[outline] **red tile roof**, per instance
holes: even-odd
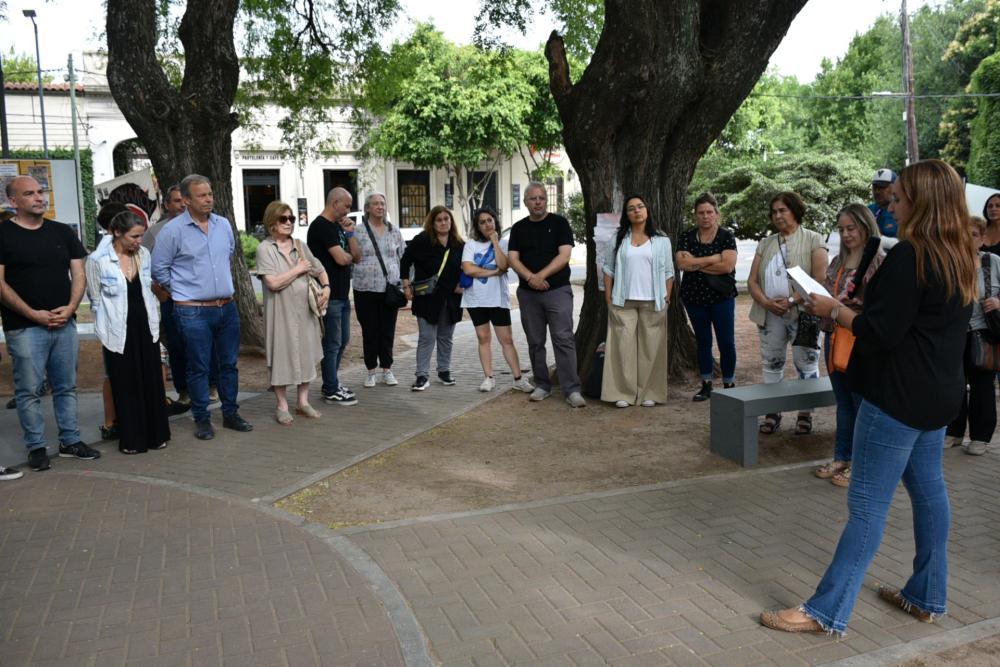
[[[8,82],[4,81],[4,90],[10,91],[37,92],[38,87],[36,82],[29,83],[19,82]],[[69,92],[71,86],[67,83],[43,83],[44,92]],[[84,92],[84,88],[79,82],[76,86],[76,91],[80,93]]]

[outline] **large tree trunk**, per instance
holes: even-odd
[[[178,32],[185,52],[185,70],[180,90],[169,82],[156,54],[157,30],[156,0],[107,0],[108,82],[113,97],[140,141],[146,148],[161,189],[176,183],[191,172],[203,175],[211,180],[215,198],[215,212],[229,219],[235,234],[231,172],[231,135],[238,125],[237,115],[232,111],[239,79],[239,64],[232,33],[240,0],[189,0]],[[238,244],[231,263],[244,343],[262,347],[264,338],[262,318],[242,250]]]
[[[587,372],[594,349],[606,331],[606,307],[597,289],[593,230],[598,212],[620,212],[626,194],[641,194],[649,205],[654,222],[676,243],[684,218],[685,192],[699,159],[717,137],[765,69],[770,56],[807,0],[760,0],[752,3],[717,0],[605,0],[605,25],[591,61],[577,84],[571,83],[563,40],[554,32],[545,46],[550,68],[550,86],[563,123],[564,146],[581,179],[587,219],[587,281],[580,321],[576,334],[581,373]],[[669,365],[671,377],[681,377],[695,364],[695,344],[679,298],[674,298],[669,309]]]

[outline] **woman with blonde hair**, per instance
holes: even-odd
[[[760,622],[767,627],[788,632],[844,633],[867,570],[878,549],[893,496],[901,479],[911,499],[916,553],[911,576],[902,589],[879,587],[878,597],[926,623],[946,612],[947,547],[950,518],[949,500],[941,469],[945,427],[958,412],[965,379],[961,366],[967,326],[977,295],[978,258],[973,250],[963,184],[955,170],[940,160],[925,160],[906,167],[894,183],[891,210],[899,225],[899,243],[892,248],[868,285],[864,309],[859,314],[832,298],[811,294],[811,311],[853,331],[856,338],[847,370],[851,390],[863,396],[856,420],[851,480],[848,492],[849,516],[832,561],[813,596],[799,607],[761,613]]]
[[[256,267],[263,284],[265,324],[265,342],[270,381],[277,403],[275,417],[279,424],[289,425],[294,421],[287,401],[286,389],[290,384],[297,387],[297,414],[316,419],[322,415],[309,404],[309,384],[317,375],[317,365],[322,358],[321,332],[319,320],[311,311],[309,302],[310,276],[318,278],[321,290],[316,302],[323,311],[330,296],[330,288],[326,273],[320,261],[314,257],[306,244],[292,237],[297,218],[289,205],[275,200],[265,210],[263,223],[268,236],[256,249]]]
[[[412,301],[412,311],[418,321],[418,344],[416,358],[416,379],[410,390],[421,391],[428,389],[431,353],[437,348],[437,374],[441,383],[447,386],[456,384],[450,368],[454,327],[462,318],[462,289],[459,284],[464,243],[451,211],[445,206],[438,205],[432,208],[425,219],[423,229],[408,245],[400,261],[400,271],[405,296]],[[414,276],[410,278],[411,266]]]

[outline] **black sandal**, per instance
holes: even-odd
[[[794,433],[796,435],[804,435],[811,434],[813,429],[812,414],[799,414],[796,421],[796,425]]]
[[[759,427],[759,432],[763,434],[774,434],[780,427],[782,415],[777,413],[773,413],[765,415],[764,420]]]

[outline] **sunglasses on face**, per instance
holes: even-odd
[[[289,223],[289,224],[294,222],[296,218],[292,215],[282,215],[277,217],[277,222],[280,223]]]

